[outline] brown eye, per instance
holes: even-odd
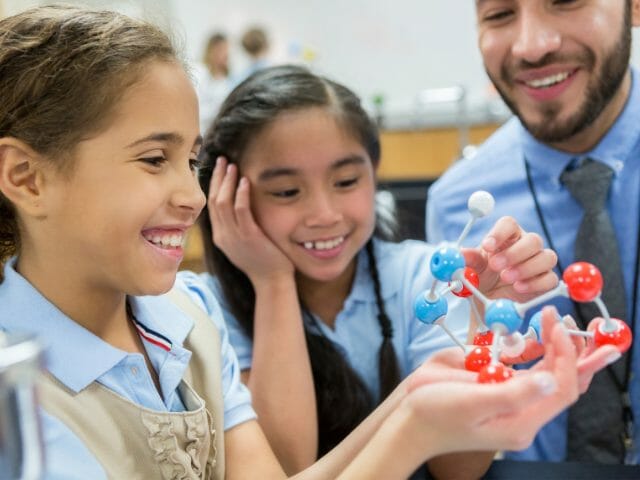
[[[358,178],[351,178],[349,179],[341,180],[335,183],[336,187],[341,188],[346,188],[354,185],[358,182]]]
[[[297,189],[288,189],[286,190],[271,192],[271,196],[272,195],[279,198],[291,198],[298,194],[299,190]]]
[[[165,161],[166,163],[166,158],[161,156],[155,156],[153,157],[148,157],[140,158],[140,161],[152,166],[157,167],[161,166]]]

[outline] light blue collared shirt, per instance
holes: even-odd
[[[429,261],[434,248],[422,242],[412,240],[399,243],[391,243],[375,240],[374,245],[385,308],[393,326],[393,343],[402,376],[407,376],[435,351],[455,344],[437,325],[425,325],[415,318],[413,307],[416,297],[432,286],[433,278],[429,270]],[[337,316],[333,330],[321,322],[317,322],[322,332],[346,358],[349,363],[360,376],[374,397],[379,398],[378,352],[382,337],[373,285],[368,269],[367,252],[361,251],[357,258],[357,269],[352,289]],[[227,308],[219,284],[215,278],[205,273],[203,277],[221,303],[230,334],[230,341],[238,355],[241,369],[250,369],[252,360],[252,343],[235,318]],[[445,323],[461,342],[465,342],[468,329],[469,309],[468,302],[448,293],[449,312]],[[314,332],[314,325],[309,326]]]
[[[169,352],[141,336],[150,360],[159,377],[162,395],[158,394],[142,355],[128,353],[111,346],[66,316],[36,290],[27,280],[14,270],[15,258],[5,264],[4,280],[0,285],[0,329],[10,332],[27,332],[37,334],[46,347],[46,368],[61,382],[73,391],[79,392],[96,381],[129,400],[144,407],[164,412],[178,412],[186,410],[177,390],[192,354],[181,345],[193,327],[193,320],[164,296],[130,297],[132,309],[138,322],[148,330],[160,334],[170,345]],[[187,293],[210,317],[220,331],[223,399],[224,403],[224,426],[225,430],[256,417],[251,405],[250,393],[240,381],[237,359],[230,344],[218,304],[209,291],[192,272],[180,272],[175,285]],[[43,430],[45,445],[47,479],[93,479],[106,478],[101,466],[76,435],[58,419],[42,411]]]
[[[549,248],[549,239],[545,238],[541,222],[536,212],[534,200],[527,185],[525,157],[530,167],[531,177],[544,220],[561,265],[565,268],[574,261],[574,244],[583,213],[582,208],[560,182],[560,175],[575,156],[552,148],[537,141],[527,132],[517,118],[512,118],[481,146],[474,158],[457,162],[430,189],[427,202],[427,238],[432,242],[458,237],[468,218],[466,203],[470,194],[476,190],[488,190],[496,199],[495,211],[481,223],[488,226],[504,215],[514,216],[525,230],[539,233]],[[630,96],[621,114],[604,138],[590,151],[579,156],[592,158],[608,165],[615,171],[607,203],[607,207],[615,229],[620,252],[627,300],[628,322],[632,321],[633,305],[639,234],[640,205],[640,72],[632,68],[632,84]],[[566,439],[567,417],[565,412],[542,429],[529,449],[511,454],[510,458],[530,460],[561,461],[566,458]],[[633,346],[632,378],[630,384],[630,392],[635,419],[640,419],[640,389],[637,378],[640,371],[640,342],[636,341]],[[636,420],[633,456],[638,463],[640,441],[640,429]],[[486,231],[477,227],[468,238],[469,244],[478,243]],[[571,313],[573,307],[567,299],[554,302],[565,313]],[[640,299],[636,291],[636,312],[640,307]]]

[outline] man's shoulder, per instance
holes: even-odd
[[[521,157],[521,150],[520,135],[521,129],[519,121],[514,117],[503,125],[481,145],[473,157],[459,160],[448,169],[431,187],[429,193],[430,198],[439,197],[464,197],[473,191],[480,189],[491,190],[494,185],[504,182],[517,159]]]

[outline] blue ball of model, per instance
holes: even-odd
[[[490,330],[494,330],[494,326],[502,330],[507,329],[502,333],[507,334],[512,334],[519,330],[522,323],[522,319],[516,308],[515,304],[513,301],[506,299],[500,299],[490,303],[487,307],[485,315],[485,323]]]
[[[432,255],[430,263],[430,269],[433,276],[437,279],[444,282],[450,282],[454,273],[459,270],[465,268],[465,260],[459,248],[457,248],[450,246],[440,246]]]
[[[414,311],[417,318],[422,322],[426,324],[432,324],[447,314],[448,310],[448,303],[442,296],[434,296],[433,300],[427,298],[429,294],[420,293],[414,302]]]

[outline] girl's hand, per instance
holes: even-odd
[[[580,394],[585,393],[589,386],[594,374],[620,358],[620,353],[615,346],[607,345],[596,348],[592,341],[586,341],[582,336],[570,336],[576,352],[577,358],[578,386]],[[528,339],[525,350],[519,357],[511,357],[501,356],[501,362],[508,364],[513,364],[530,362],[540,357],[544,354],[545,350],[544,342],[550,340],[542,338],[542,343]],[[576,330],[578,327],[573,318],[568,315],[562,318],[561,324],[567,329]],[[535,365],[532,370],[543,367]]]
[[[537,432],[544,424],[577,399],[579,390],[578,362],[575,349],[564,328],[557,322],[555,310],[547,307],[543,314],[543,328],[545,332],[545,357],[535,370],[523,371],[510,380],[499,384],[479,384],[456,377],[449,380],[437,381],[438,374],[431,378],[425,373],[433,362],[437,372],[442,369],[442,358],[432,357],[421,368],[422,372],[412,377],[404,403],[410,410],[410,436],[415,444],[431,444],[437,446],[441,453],[452,451],[522,449],[529,445]]]
[[[250,184],[244,176],[238,183],[238,171],[236,165],[228,164],[225,158],[219,157],[216,162],[210,184],[208,207],[213,233],[212,242],[224,252],[231,262],[248,276],[255,288],[258,283],[280,278],[292,278],[294,271],[293,265],[285,255],[264,233],[255,221],[250,206]]]
[[[462,249],[467,265],[478,272],[480,279],[480,290],[489,298],[507,298],[517,301],[526,301],[541,293],[545,292],[555,287],[558,282],[558,278],[553,269],[557,262],[557,256],[552,250],[543,248],[543,243],[540,235],[525,232],[512,217],[502,217],[497,222],[478,248]]]
[[[477,377],[477,373],[465,370],[464,364],[465,360],[465,356],[461,348],[457,347],[450,347],[439,350],[429,357],[424,363],[408,376],[406,381],[407,391],[411,391],[420,386],[428,384],[446,381],[457,381],[473,383]]]

